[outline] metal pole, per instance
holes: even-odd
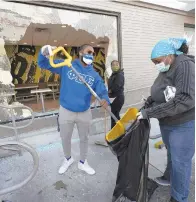
[[[90,91],[93,96],[99,101],[100,104],[102,100],[101,99],[95,92],[91,87],[85,80],[77,71],[72,65],[71,67],[70,67],[73,71],[78,77],[82,82],[85,86],[86,84],[86,86]],[[117,123],[119,121],[116,117],[111,111],[109,107],[108,107],[105,109],[115,121]]]
[[[22,182],[14,186],[1,190],[0,191],[0,195],[2,195],[16,190],[22,187],[28,183],[35,175],[38,169],[39,163],[39,158],[36,151],[29,145],[25,143],[19,142],[18,143],[19,138],[17,129],[26,127],[32,123],[34,119],[34,117],[32,109],[26,106],[21,105],[17,106],[11,106],[1,105],[0,103],[0,108],[5,108],[9,110],[11,110],[11,115],[13,126],[8,126],[0,125],[0,127],[13,129],[15,131],[16,139],[17,141],[0,142],[0,147],[2,147],[2,149],[8,149],[15,150],[15,148],[8,148],[10,147],[8,146],[13,146],[20,147],[19,149],[19,153],[21,156],[21,147],[27,151],[32,155],[34,164],[34,168],[32,172],[29,176],[28,178],[27,178]],[[16,121],[14,111],[15,108],[27,108],[31,113],[32,117],[31,121],[27,124],[22,126],[16,126]],[[8,147],[6,147],[7,145]]]
[[[0,125],[0,127],[5,128],[12,129],[16,128],[17,129],[21,129],[26,127],[32,124],[34,120],[35,117],[34,116],[32,109],[26,106],[21,105],[15,106],[5,106],[0,104],[0,108],[4,108],[8,109],[8,110],[13,108],[13,109],[17,108],[21,108],[28,109],[31,113],[31,121],[30,119],[29,123],[25,124],[26,125],[19,126],[13,127],[15,126]],[[13,114],[14,110],[12,113],[14,116],[14,112]],[[15,116],[14,117],[15,119]],[[13,120],[12,121],[13,123]],[[15,124],[16,126],[16,123]]]
[[[15,133],[16,141],[19,141],[19,138],[17,129],[15,117],[14,113],[14,109],[12,108],[10,108],[11,112],[11,115],[13,127],[14,133]]]
[[[13,141],[8,141],[6,142],[0,142],[0,147],[11,145],[12,146],[19,146],[26,150],[27,151],[32,155],[34,164],[34,167],[32,172],[25,180],[18,184],[8,188],[6,188],[2,190],[0,190],[0,195],[3,195],[16,190],[19,189],[25,185],[31,180],[33,179],[36,174],[38,170],[39,164],[39,158],[37,152],[29,145],[25,143]]]
[[[14,110],[13,108],[10,108],[11,112],[11,116],[12,120],[13,128],[15,135],[15,140],[18,141],[19,141],[20,138],[19,137],[17,128],[16,123],[15,117]],[[21,148],[17,146],[19,156],[23,155],[22,154]]]
[[[45,108],[44,103],[43,93],[41,91],[40,95],[42,106],[43,112],[45,112]]]

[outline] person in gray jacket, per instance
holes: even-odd
[[[138,114],[138,119],[157,118],[159,121],[162,137],[165,145],[166,145],[168,153],[168,159],[171,187],[171,202],[188,202],[189,189],[191,176],[192,165],[192,161],[195,151],[195,63],[194,58],[187,55],[188,49],[186,39],[170,38],[169,39],[160,41],[156,44],[152,51],[151,57],[152,61],[160,73],[159,74],[151,88],[151,97],[147,100],[151,103],[147,109],[142,109]]]

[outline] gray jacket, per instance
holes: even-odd
[[[159,119],[160,125],[176,125],[184,123],[195,119],[195,63],[194,58],[186,55],[180,55],[176,57],[175,62],[171,66],[169,71],[164,73],[160,73],[156,79],[151,89],[151,96],[153,101],[153,105],[149,108],[142,110],[143,117],[155,118]],[[176,88],[175,97],[170,100],[166,100],[164,92],[168,85]]]

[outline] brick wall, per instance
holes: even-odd
[[[134,5],[130,5],[112,1],[108,1],[102,0],[96,1],[54,0],[51,2],[55,2],[63,3],[80,6],[85,7],[101,9],[112,11],[121,12],[122,41],[122,57],[123,67],[125,72],[126,82],[126,90],[130,91],[126,97],[126,103],[131,104],[140,101],[143,94],[147,95],[149,92],[149,88],[157,75],[157,72],[153,64],[150,59],[150,55],[152,48],[157,41],[164,38],[171,37],[182,37],[184,33],[184,23],[194,24],[194,18],[184,14],[180,14],[180,12],[171,12],[161,11],[159,6],[159,10],[142,7]],[[146,88],[140,91],[139,90],[137,96],[134,90],[135,89]]]

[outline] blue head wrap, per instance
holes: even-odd
[[[152,51],[151,55],[151,59],[154,59],[162,56],[166,56],[172,54],[178,55],[183,54],[182,52],[178,51],[182,45],[182,44],[187,43],[187,40],[183,38],[170,38],[168,39],[159,41],[155,46]]]

